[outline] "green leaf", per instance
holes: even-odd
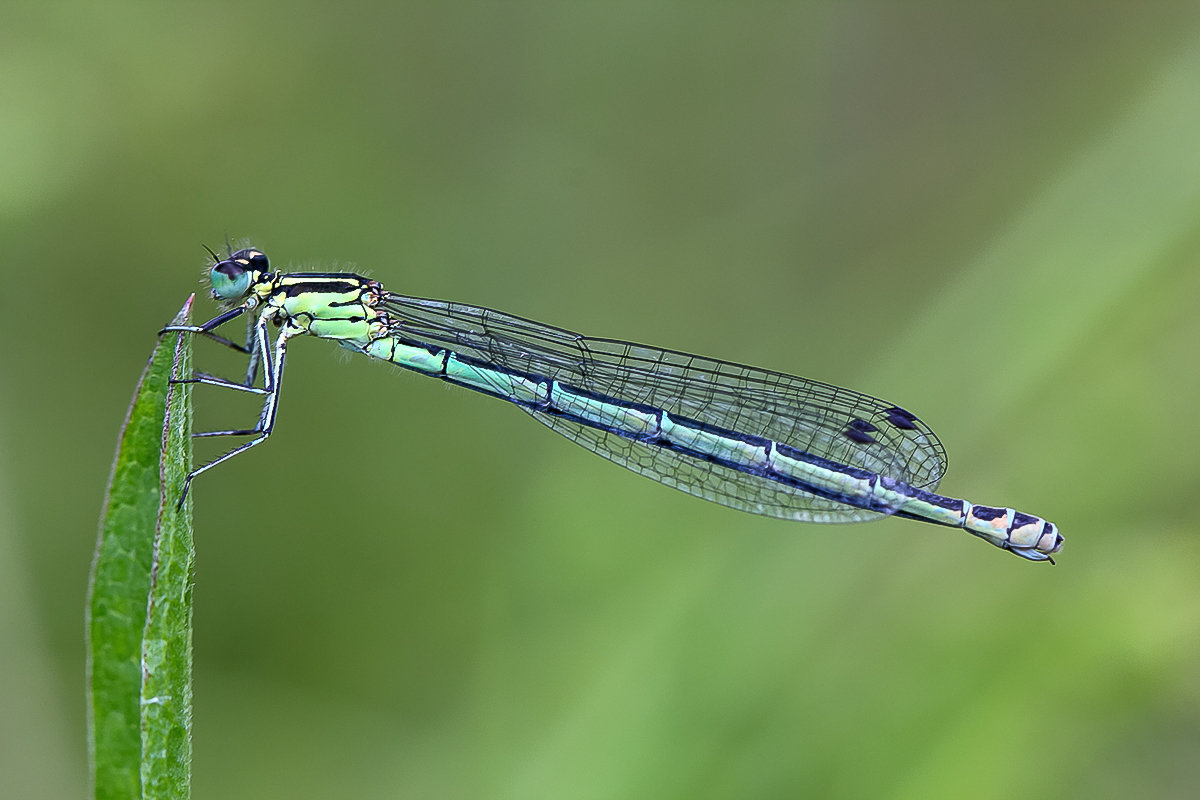
[[[121,436],[108,490],[92,572],[87,614],[89,697],[89,739],[94,795],[99,800],[134,798],[187,798],[190,792],[192,592],[194,561],[190,501],[179,510],[175,507],[191,464],[190,384],[171,384],[169,379],[190,374],[190,335],[174,333],[162,336],[138,384]],[[193,297],[189,299],[172,324],[187,325]]]

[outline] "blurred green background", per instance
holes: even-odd
[[[294,343],[276,437],[197,482],[195,796],[199,798],[650,798],[1188,796],[1200,781],[1200,539],[1198,533],[1200,280],[1200,8],[1193,3],[833,4],[47,3],[9,0],[0,42],[0,708],[0,797],[63,798],[86,794],[83,607],[98,518],[118,427],[157,330],[200,285],[207,245],[253,241],[281,268],[366,270],[394,291],[483,304],[564,326],[747,362],[853,387],[910,407],[939,432],[952,455],[945,493],[1047,516],[1067,537],[1057,568],[1025,563],[956,531],[899,520],[849,527],[792,524],[736,513],[664,488],[588,454],[499,402],[355,358],[319,340]],[[197,391],[198,429],[244,424],[256,409],[216,391]],[[198,363],[233,375],[231,354],[200,345]]]

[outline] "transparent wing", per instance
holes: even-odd
[[[795,376],[624,341],[590,337],[490,309],[421,298],[387,295],[384,304],[396,336],[520,373],[547,377],[585,391],[655,408],[731,431],[766,438],[840,464],[861,468],[932,492],[946,469],[946,453],[938,438],[923,422],[897,406],[862,393]],[[732,469],[662,447],[657,447],[522,405],[537,420],[586,448],[633,471],[704,499],[750,512],[789,519],[823,522],[861,521],[878,518],[881,514],[808,493],[753,473]]]

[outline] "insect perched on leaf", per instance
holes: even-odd
[[[263,395],[264,401],[258,424],[251,429],[208,432],[197,436],[247,436],[253,438],[189,474],[183,493],[197,475],[263,442],[273,432],[288,342],[301,334],[334,341],[352,351],[511,402],[543,424],[589,450],[642,475],[701,498],[747,512],[807,522],[859,522],[893,515],[962,529],[1028,560],[1049,562],[1064,542],[1053,523],[1012,509],[983,506],[933,493],[947,466],[944,447],[929,427],[904,408],[858,392],[795,376],[614,339],[594,338],[486,308],[393,294],[372,280],[350,273],[285,273],[271,270],[265,253],[245,248],[216,261],[209,274],[214,299],[232,307],[202,325],[164,328],[205,335],[250,356],[246,379],[239,383],[200,373],[188,380]],[[212,332],[242,314],[254,315],[244,346]],[[264,372],[264,386],[254,385],[260,363]]]

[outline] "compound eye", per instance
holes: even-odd
[[[215,298],[225,301],[233,301],[240,300],[248,294],[251,286],[252,276],[245,259],[239,259],[237,254],[232,258],[222,261],[213,266],[210,272],[210,281]]]
[[[260,251],[251,248],[239,250],[232,255],[229,260],[243,263],[243,266],[252,271],[256,270],[264,273],[269,271],[269,262],[267,256]]]

